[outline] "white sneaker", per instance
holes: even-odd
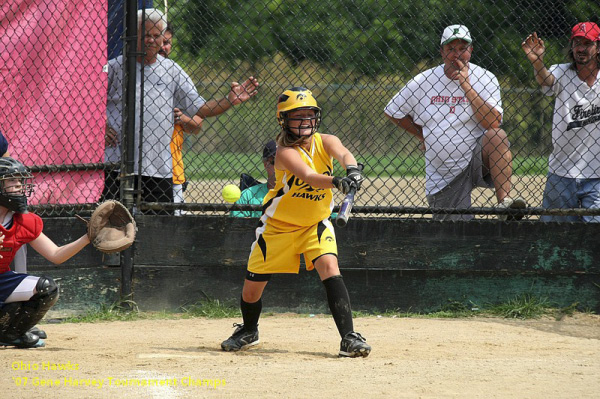
[[[497,205],[497,209],[524,209],[527,207],[527,203],[523,199],[519,197],[515,198],[505,197],[501,203]],[[498,219],[502,221],[510,221],[515,220],[517,221],[522,219],[525,215],[511,215],[506,214],[502,215],[498,215]]]

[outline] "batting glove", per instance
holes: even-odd
[[[357,190],[357,191],[360,190],[362,182],[363,182],[364,178],[362,174],[362,165],[358,166],[350,165],[346,167],[347,177],[351,179],[355,182]]]
[[[356,182],[352,179],[348,177],[340,177],[334,176],[333,179],[333,185],[344,194],[347,194],[353,187],[356,188]]]

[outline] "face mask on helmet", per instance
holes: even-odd
[[[321,120],[321,110],[312,94],[308,89],[301,87],[294,87],[281,94],[278,99],[277,110],[277,119],[284,132],[294,140],[299,141],[311,136],[317,131]],[[306,135],[301,134],[302,129],[310,129],[310,134]]]
[[[33,177],[26,167],[19,162],[11,158],[0,158],[0,205],[5,207],[12,211],[19,213],[27,213],[27,198],[32,194],[33,186],[30,182]]]

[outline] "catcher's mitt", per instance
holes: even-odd
[[[93,246],[102,252],[107,253],[113,253],[122,251],[128,248],[133,244],[136,234],[136,224],[130,212],[126,209],[124,205],[117,201],[110,200],[100,204],[93,213],[88,223],[88,236]]]

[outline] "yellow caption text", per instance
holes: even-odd
[[[12,377],[16,386],[55,387],[84,387],[89,388],[93,387],[97,388],[110,387],[152,387],[169,386],[196,387],[217,388],[226,386],[226,381],[217,379],[203,379],[187,377],[164,379],[148,379],[108,377],[104,378],[74,378],[70,377],[56,378],[22,377]]]

